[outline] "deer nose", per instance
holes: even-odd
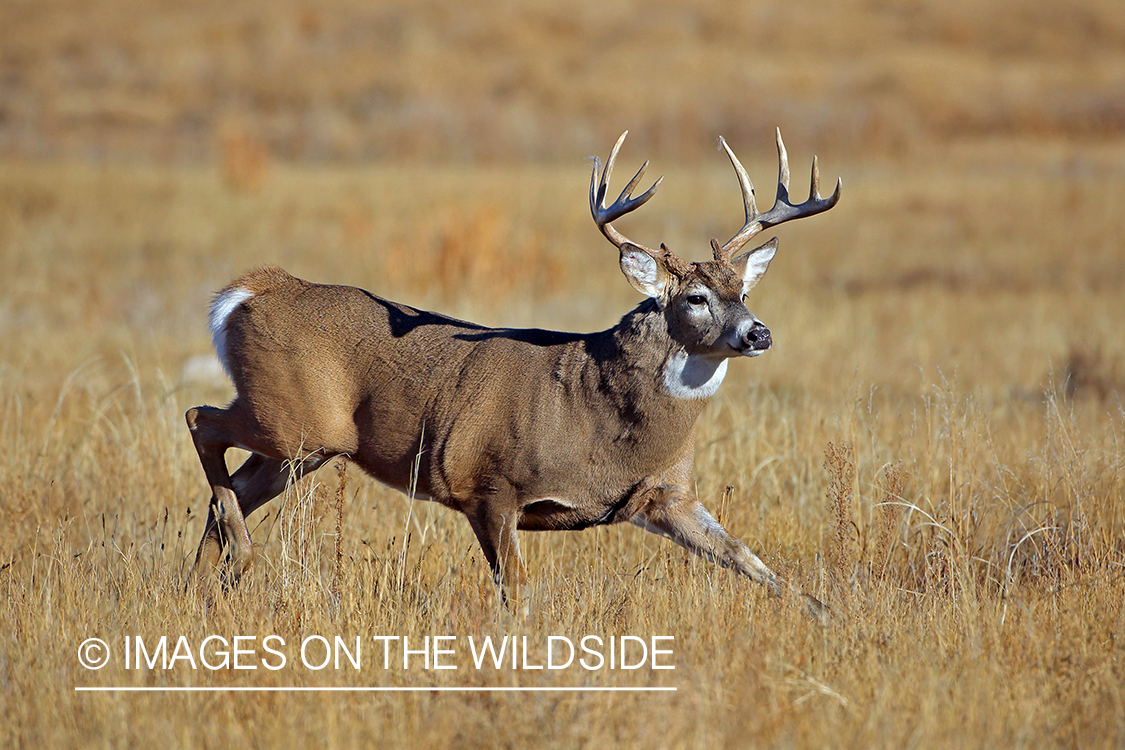
[[[759,322],[755,322],[746,332],[743,337],[744,349],[761,351],[769,349],[772,343],[771,336],[769,329]]]

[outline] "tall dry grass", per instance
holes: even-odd
[[[975,154],[951,156],[959,165],[890,173],[893,166],[826,158],[824,168],[847,178],[840,208],[782,233],[782,251],[750,305],[778,340],[768,356],[736,365],[699,425],[698,493],[766,562],[832,606],[831,627],[633,527],[523,536],[534,608],[525,620],[503,611],[464,519],[429,504],[414,504],[347,469],[325,470],[250,519],[261,559],[238,590],[208,598],[182,592],[205,512],[204,482],[181,419],[187,406],[225,401],[231,387],[195,365],[210,350],[203,316],[209,293],[245,267],[270,260],[312,279],[346,283],[488,322],[588,329],[609,324],[636,301],[586,217],[584,168],[302,170],[274,164],[254,191],[231,185],[215,170],[18,165],[0,175],[3,245],[0,429],[10,442],[0,461],[6,528],[0,536],[5,742],[9,746],[327,742],[335,746],[420,744],[875,745],[1116,745],[1125,737],[1119,638],[1123,625],[1121,341],[1117,226],[1109,210],[1125,192],[1112,152],[1088,154],[1088,171],[1061,171],[1056,157],[1012,145],[984,171]],[[76,649],[86,637],[160,636],[281,635],[291,646],[308,635],[501,636],[674,635],[675,671],[628,672],[459,670],[282,670],[83,670]],[[633,235],[663,238],[686,253],[739,221],[734,180],[717,157],[698,170],[671,168],[664,193],[628,226]],[[259,686],[672,686],[675,694],[86,694],[75,686]],[[740,150],[755,176],[773,172],[767,134]],[[1068,199],[1073,223],[1063,228],[1025,218],[1046,213]]]

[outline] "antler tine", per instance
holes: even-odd
[[[818,159],[814,154],[812,168],[810,194],[810,200],[823,200],[820,195]],[[842,186],[842,180],[838,179],[836,186],[833,193],[829,198],[833,206],[839,199],[839,193]]]
[[[604,202],[608,189],[609,180],[620,149],[628,133],[626,129],[615,143],[602,171],[597,192],[598,200],[597,205],[599,209],[605,209]],[[595,175],[599,164],[598,157],[595,156]]]
[[[744,227],[751,225],[758,215],[755,199],[755,191],[747,172],[726,141],[724,137],[719,136],[719,144],[725,151],[737,175],[744,203],[745,219]],[[729,252],[724,248],[733,244],[734,238],[725,246],[721,247],[716,239],[712,239],[713,256],[717,260],[730,259],[733,251]]]
[[[779,165],[779,176],[778,181],[779,185],[778,196],[781,197],[783,187],[787,197],[790,178],[790,174],[787,153],[781,134],[780,128],[776,128],[776,141],[778,153]]]
[[[626,242],[655,256],[661,253],[630,240],[612,227],[611,222],[640,207],[653,196],[663,180],[663,175],[644,193],[634,198],[632,192],[642,178],[649,162],[645,161],[638,171],[625,187],[612,205],[605,207],[605,199],[608,192],[609,180],[620,149],[628,133],[627,129],[619,138],[612,149],[599,180],[598,173],[601,163],[595,155],[591,180],[590,199],[591,213],[598,228],[612,243],[619,247]]]
[[[797,205],[790,202],[789,193],[790,172],[787,153],[779,127],[776,134],[779,165],[777,195],[773,207],[763,213],[758,213],[754,207],[751,186],[750,199],[746,198],[749,179],[726,143],[720,139],[736,170],[746,206],[746,222],[741,230],[725,244],[715,250],[716,260],[729,259],[753,237],[764,229],[787,221],[817,214],[832,208],[839,200],[843,180],[838,180],[834,193],[827,200],[819,196],[819,171],[817,159],[813,158],[810,195],[806,201]]]
[[[611,171],[611,165],[607,164],[603,180],[598,189],[598,205],[606,221],[612,221],[642,205],[652,196],[664,177],[659,178],[650,189],[641,195],[634,198],[630,195],[642,178],[650,162],[646,160],[634,176],[621,192],[616,200],[610,207],[605,208],[604,201],[608,191],[608,176]]]
[[[819,175],[818,160],[816,155],[813,156],[810,183],[810,192],[809,199],[820,199],[819,186]]]
[[[736,172],[744,201],[746,223],[751,222],[757,215],[754,187],[745,169],[729,146],[724,138],[720,135],[719,140],[720,146],[724,149]]]
[[[821,198],[819,190],[819,171],[817,158],[815,155],[813,159],[811,183],[809,201],[826,201],[828,204],[823,210],[830,208],[835,205],[839,201],[840,193],[842,186],[842,178],[838,178],[833,194],[826,199]]]

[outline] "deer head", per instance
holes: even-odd
[[[630,285],[654,301],[667,320],[669,332],[687,356],[721,361],[734,356],[757,356],[771,347],[771,333],[745,306],[746,295],[764,275],[778,247],[776,238],[738,255],[750,239],[767,227],[826,211],[839,201],[840,183],[829,198],[820,198],[818,165],[814,156],[809,200],[795,205],[788,200],[789,169],[786,151],[778,129],[779,174],[777,195],[773,208],[760,214],[755,205],[754,190],[745,170],[723,138],[719,139],[737,174],[745,206],[745,222],[742,228],[724,244],[712,239],[713,260],[688,263],[662,243],[658,251],[630,240],[612,226],[614,220],[640,207],[654,195],[663,178],[658,179],[647,191],[635,198],[631,196],[649,163],[644,163],[613,204],[607,207],[605,201],[612,169],[628,131],[620,135],[599,177],[600,160],[595,157],[590,192],[591,213],[600,231],[620,250],[620,266]]]

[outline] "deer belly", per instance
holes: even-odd
[[[522,530],[579,530],[595,526],[615,523],[625,519],[618,517],[628,503],[630,495],[626,494],[616,502],[608,503],[593,501],[577,504],[562,500],[551,498],[536,500],[524,506],[518,527]]]

